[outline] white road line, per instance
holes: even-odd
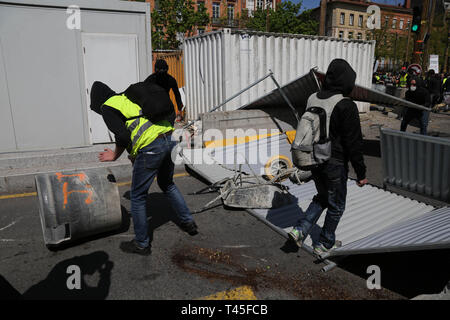
[[[18,220],[16,221],[14,221],[8,225],[2,228],[0,228],[0,231],[2,231],[16,224]]]

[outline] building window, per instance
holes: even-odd
[[[349,23],[350,26],[353,26],[354,24],[354,14],[350,14]]]
[[[341,13],[340,16],[340,24],[343,25],[345,24],[345,13]]]
[[[400,30],[404,29],[404,21],[405,20],[401,19],[399,25],[399,29],[402,29]]]
[[[385,27],[388,28],[389,21],[389,17],[387,16],[385,16]]]
[[[156,0],[154,4],[155,8],[154,6],[154,10],[157,10],[155,11],[160,12],[161,8],[160,10],[160,5],[159,0]]]
[[[257,9],[261,9],[264,8],[264,0],[257,0]]]
[[[360,40],[362,40],[362,33],[358,33],[357,35],[357,39]]]
[[[212,17],[217,19],[218,18],[220,17],[220,3],[213,3],[212,8]]]
[[[353,32],[349,32],[349,36],[348,37],[349,39],[353,39]]]
[[[229,3],[227,12],[228,20],[233,20],[234,18],[234,6],[233,4],[230,4]]]
[[[396,29],[397,19],[395,18],[393,18],[392,29]]]
[[[344,33],[341,29],[341,31],[339,31],[339,37],[341,40],[344,36]]]
[[[363,15],[359,15],[358,26],[361,27],[363,26]]]

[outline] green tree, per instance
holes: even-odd
[[[445,21],[443,12],[442,13],[434,17],[429,40],[426,61],[424,61],[427,66],[429,62],[428,59],[428,55],[433,54],[439,55],[439,67],[441,71],[444,67],[445,61],[445,53],[447,45],[447,38],[449,30],[449,27]]]
[[[286,1],[279,4],[276,10],[271,9],[259,8],[253,12],[253,17],[248,20],[247,24],[247,28],[252,30],[282,33],[302,34],[317,35],[319,24],[317,20],[312,17],[312,10],[306,10],[301,13],[302,2],[301,1],[297,4],[293,3],[290,1]]]
[[[159,1],[157,9],[154,10],[151,15],[152,23],[152,47],[155,49],[178,49],[181,43],[177,37],[177,35],[193,35],[195,28],[205,26],[209,24],[209,16],[204,5],[199,6],[198,10],[195,9],[194,4],[192,0],[165,0],[163,1]]]

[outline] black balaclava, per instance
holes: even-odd
[[[342,59],[334,59],[330,64],[327,70],[323,86],[323,91],[329,91],[339,93],[347,97],[352,91],[354,87],[356,78],[356,74],[348,62]]]
[[[168,65],[166,61],[162,59],[158,59],[155,63],[155,71],[158,72],[167,72],[168,70]]]
[[[91,110],[101,115],[102,114],[101,107],[108,99],[117,94],[112,89],[105,84],[99,81],[97,81],[93,83],[90,94],[91,105],[90,106]]]

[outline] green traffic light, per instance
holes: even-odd
[[[411,30],[414,32],[416,32],[418,29],[418,25],[413,25]]]

